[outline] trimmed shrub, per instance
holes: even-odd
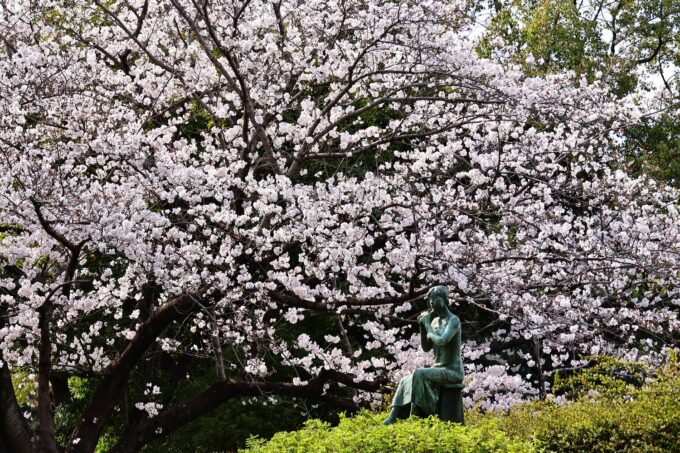
[[[507,414],[488,413],[484,414],[471,412],[465,415],[470,424],[483,427],[487,422],[514,437],[533,441],[541,451],[554,452],[600,452],[604,453],[635,452],[680,452],[680,377],[676,358],[672,355],[666,366],[656,372],[655,380],[643,386],[644,376],[649,376],[651,369],[642,370],[641,365],[605,359],[593,368],[560,383],[561,388],[580,397],[576,401],[559,404],[552,402],[536,402],[519,405]]]
[[[527,453],[537,451],[531,443],[512,438],[489,423],[479,427],[469,427],[440,421],[432,417],[424,419],[412,418],[385,427],[382,422],[387,413],[376,414],[368,412],[363,412],[352,418],[341,417],[338,427],[317,420],[309,420],[300,431],[277,433],[269,442],[256,438],[250,438],[246,452],[259,453],[302,452],[339,452],[343,453],[356,452],[367,453],[390,452],[463,452],[468,453],[503,452]]]

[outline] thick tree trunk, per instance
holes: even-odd
[[[22,413],[17,400],[8,364],[4,362],[0,355],[0,452],[4,452],[3,448],[12,453],[16,453],[33,452],[33,434]],[[0,313],[0,327],[4,327],[5,313],[3,309]]]
[[[49,300],[39,311],[39,323],[41,338],[39,351],[38,396],[38,436],[40,440],[41,450],[47,453],[58,453],[55,435],[53,412],[53,400],[51,394],[51,386],[50,382],[52,366],[51,362],[52,344],[50,337],[50,323],[54,309]]]
[[[41,451],[47,453],[55,453],[59,451],[56,441],[54,423],[54,402],[51,387],[52,359],[52,339],[51,322],[55,310],[52,300],[59,290],[63,290],[64,296],[69,300],[77,269],[81,251],[85,241],[77,244],[70,240],[63,234],[57,231],[54,227],[44,216],[41,203],[34,199],[31,199],[37,217],[45,232],[69,251],[70,255],[64,277],[64,283],[56,287],[47,295],[43,304],[39,310],[39,320],[40,338],[38,368],[38,407],[37,411],[38,425],[37,431]]]
[[[90,453],[94,451],[102,431],[108,420],[114,407],[119,402],[130,372],[138,363],[149,346],[153,344],[164,329],[174,321],[183,317],[195,309],[195,305],[189,296],[179,296],[156,310],[139,328],[135,337],[129,342],[125,348],[104,372],[103,376],[93,394],[78,425],[74,431],[65,452]]]
[[[12,453],[30,453],[34,451],[33,444],[33,435],[22,414],[16,398],[9,370],[7,364],[0,361],[0,451],[2,451],[2,445],[8,451]]]

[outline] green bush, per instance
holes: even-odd
[[[665,368],[658,370],[654,380],[643,386],[641,378],[652,370],[645,370],[639,364],[603,359],[592,369],[561,382],[559,387],[579,396],[577,400],[563,404],[552,402],[541,402],[529,403],[516,407],[507,414],[482,414],[471,412],[466,414],[468,422],[475,426],[483,426],[488,423],[517,438],[531,440],[538,446],[540,451],[553,452],[680,452],[680,375],[676,358],[672,356]]]
[[[285,452],[440,452],[532,452],[537,451],[531,443],[512,438],[498,429],[491,423],[486,423],[480,427],[467,427],[440,421],[434,418],[420,419],[412,418],[387,427],[381,423],[387,413],[376,414],[368,412],[362,412],[357,416],[350,418],[341,417],[339,425],[333,428],[327,423],[316,420],[309,420],[303,429],[298,431],[277,433],[269,442],[256,438],[251,438],[245,451],[254,453]]]

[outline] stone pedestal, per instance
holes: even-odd
[[[438,406],[438,412],[439,418],[443,421],[449,421],[464,424],[464,416],[462,394],[463,384],[451,384],[440,387],[440,392]]]

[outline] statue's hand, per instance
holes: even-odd
[[[425,322],[429,323],[431,319],[431,313],[427,311],[423,312],[418,316],[418,321],[419,323],[423,323]]]

